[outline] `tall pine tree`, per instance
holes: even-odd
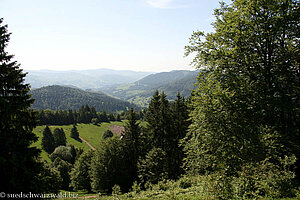
[[[55,141],[51,131],[49,127],[47,126],[46,126],[43,132],[42,143],[42,147],[48,154],[49,152],[49,154],[53,152],[55,148]]]
[[[55,148],[59,146],[66,146],[66,138],[64,130],[61,128],[62,129],[56,128],[55,128],[53,132],[53,136],[55,145]]]
[[[79,140],[79,133],[75,125],[73,125],[73,129],[72,127],[70,137],[75,138],[73,139]]]
[[[134,111],[132,107],[129,112],[128,119],[128,123],[127,121],[125,125],[125,129],[124,133],[122,133],[123,137],[122,139],[125,144],[125,150],[127,154],[128,164],[127,168],[128,168],[129,173],[129,177],[131,177],[131,181],[129,182],[133,183],[137,178],[137,165],[139,157],[140,156],[142,152],[140,151],[142,150],[141,145],[142,145],[141,140],[141,132],[139,124],[137,119],[137,115]]]
[[[30,95],[28,93],[31,87],[27,84],[24,84],[24,77],[26,76],[19,67],[21,66],[15,61],[13,61],[13,55],[9,55],[5,50],[8,44],[10,38],[10,34],[7,30],[7,25],[3,25],[3,20],[1,17],[0,22],[0,153],[1,189],[4,192],[16,193],[21,192],[38,192],[40,187],[37,176],[41,169],[41,165],[36,160],[40,151],[30,145],[38,139],[32,131],[37,124],[35,115],[36,114],[29,109],[31,106],[34,100],[30,99]]]

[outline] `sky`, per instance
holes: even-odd
[[[219,7],[219,0],[99,0],[0,0],[0,17],[5,19],[3,24],[8,24],[8,31],[12,33],[7,50],[10,54],[14,54],[17,61],[21,64],[21,68],[27,70],[39,70],[43,69],[54,70],[77,70],[105,68],[120,70],[149,71],[156,72],[184,69],[193,70],[191,66],[192,57],[184,57],[184,46],[188,45],[189,38],[194,31],[213,32],[211,24],[214,20],[213,10]]]

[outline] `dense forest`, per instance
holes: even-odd
[[[127,110],[132,107],[136,109],[139,108],[133,104],[129,103],[128,102],[111,97],[103,93],[96,93],[85,91],[79,89],[61,86],[56,85],[52,86],[43,87],[38,89],[31,90],[32,98],[36,100],[34,102],[31,108],[42,110],[46,109],[57,110],[66,110],[70,109],[75,110],[79,110],[82,105],[86,105],[93,106],[97,111],[114,112]]]
[[[144,116],[141,121],[132,107],[126,115],[125,130],[121,136],[105,137],[95,151],[82,151],[66,143],[63,129],[57,129],[52,133],[47,125],[43,131],[43,149],[47,152],[51,162],[42,161],[39,155],[39,150],[30,146],[38,138],[31,132],[37,124],[37,113],[29,108],[33,102],[29,94],[29,85],[23,83],[25,75],[9,54],[5,50],[10,37],[6,25],[2,25],[3,19],[0,20],[0,46],[1,70],[0,95],[1,99],[0,132],[0,169],[3,175],[1,179],[2,190],[9,193],[26,192],[57,192],[61,189],[74,191],[83,190],[90,192],[120,195],[125,192],[124,198],[138,198],[141,193],[149,192],[140,199],[160,198],[165,199],[246,199],[300,197],[300,119],[299,18],[299,0],[260,1],[252,0],[234,0],[230,6],[221,1],[220,8],[215,10],[216,21],[213,23],[214,33],[194,32],[190,39],[190,44],[185,47],[186,56],[191,55],[195,56],[193,62],[196,69],[201,69],[196,79],[197,87],[187,99],[178,94],[174,103],[168,100],[165,93],[156,91],[151,98]],[[101,113],[94,112],[98,109],[85,101],[89,105],[78,108],[79,115],[91,115],[87,121],[99,117]],[[75,124],[71,132],[73,137],[78,139],[79,135]],[[69,98],[66,93],[63,98]]]

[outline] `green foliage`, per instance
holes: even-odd
[[[123,141],[118,138],[108,138],[102,141],[99,148],[95,153],[92,160],[91,167],[91,177],[92,181],[91,184],[93,192],[103,192],[110,193],[113,186],[118,184],[124,191],[128,190],[131,186],[130,179],[128,176],[128,170],[127,168],[128,164],[128,160],[127,155],[124,150],[124,145]]]
[[[45,161],[42,162],[43,166],[42,170],[38,177],[39,177],[40,181],[41,181],[40,186],[42,188],[41,191],[51,193],[58,193],[58,192],[61,188],[62,183],[63,181],[60,175],[59,171],[58,171]]]
[[[92,118],[91,123],[95,124],[93,125],[98,125],[100,121],[98,118]]]
[[[70,185],[74,190],[82,190],[84,189],[90,192],[91,190],[91,181],[90,174],[89,174],[92,156],[92,152],[90,151],[89,151],[82,154],[81,155],[75,163],[74,167],[71,172],[70,175],[71,182]]]
[[[58,171],[59,171],[60,176],[62,180],[61,188],[60,189],[68,190],[69,189],[70,179],[70,173],[72,168],[72,164],[64,160],[59,157],[56,157],[54,161],[52,163],[52,167],[53,167]]]
[[[238,176],[233,178],[232,185],[234,197],[238,198],[242,197],[243,199],[248,198],[261,198],[263,197],[272,198],[293,197],[294,195],[293,187],[295,183],[293,180],[295,177],[295,173],[291,172],[289,168],[294,167],[296,160],[295,155],[290,157],[286,157],[278,161],[278,164],[274,164],[267,159],[257,163],[251,163],[247,165],[243,166],[242,170],[239,172]]]
[[[55,143],[54,138],[51,131],[48,126],[46,126],[43,132],[42,145],[43,150],[44,150],[49,154],[53,152],[55,148]]]
[[[133,108],[131,108],[128,115],[128,120],[125,124],[125,130],[122,134],[122,140],[125,146],[124,150],[127,155],[128,163],[126,167],[127,167],[128,171],[128,175],[130,178],[130,180],[128,180],[130,185],[134,183],[133,182],[137,180],[138,172],[137,165],[139,157],[143,155],[143,152],[144,148],[142,147],[143,143],[143,139],[141,135],[141,132],[140,125],[137,119],[137,115],[134,111]]]
[[[95,107],[96,111],[116,112],[121,110],[125,110],[129,107],[138,108],[134,104],[111,97],[103,93],[95,93],[73,88],[54,85],[52,86],[48,86],[33,90],[31,92],[33,98],[36,99],[33,105],[33,109],[45,110],[43,109],[60,110],[68,110],[70,109],[75,110],[79,110],[82,105],[87,105]]]
[[[295,155],[300,158],[299,143],[300,139],[299,122],[299,75],[299,48],[298,39],[299,31],[296,23],[299,10],[299,1],[290,0],[286,1],[281,0],[277,1],[234,0],[232,4],[228,6],[222,3],[220,8],[215,10],[216,22],[213,24],[216,32],[208,34],[201,32],[196,32],[191,36],[190,45],[186,47],[186,55],[195,52],[194,65],[198,68],[203,70],[197,78],[198,88],[193,92],[191,100],[191,116],[192,122],[188,134],[182,141],[187,156],[184,165],[187,171],[192,174],[211,174],[220,187],[216,187],[215,194],[221,198],[248,198],[247,190],[251,191],[251,197],[257,195],[275,197],[287,196],[291,191],[287,188],[282,189],[282,185],[292,186],[291,182],[293,178],[292,167],[286,168],[278,162],[287,155]],[[234,178],[236,185],[231,185]],[[261,171],[258,167],[264,167]]]
[[[168,165],[167,164],[167,156],[165,152],[160,148],[153,148],[153,149],[149,151],[146,155],[144,159],[139,160],[138,165],[138,176],[142,184],[151,183],[156,183],[161,180],[165,179],[168,177],[167,170]]]
[[[112,188],[112,194],[117,195],[123,194],[121,192],[121,189],[119,185],[114,185]]]
[[[71,147],[61,146],[59,146],[59,148],[58,146],[50,156],[51,161],[53,162],[57,159],[55,158],[60,158],[60,159],[65,161],[69,163],[72,163],[73,157],[71,151]]]
[[[107,130],[103,133],[102,138],[103,139],[109,138],[113,137],[113,134],[111,130]]]
[[[163,91],[161,96],[157,90],[153,96],[150,103],[146,114],[145,119],[147,123],[146,132],[149,137],[150,148],[158,148],[165,152],[167,160],[166,163],[165,171],[168,176],[167,178],[174,179],[178,178],[183,172],[181,165],[182,160],[184,156],[183,151],[181,146],[179,146],[179,142],[186,134],[189,123],[187,119],[188,119],[188,115],[187,106],[185,101],[178,92],[177,100],[172,104],[167,100]]]
[[[56,128],[55,128],[53,132],[53,135],[55,147],[62,146],[66,146],[66,138],[64,130],[61,128],[62,129]]]

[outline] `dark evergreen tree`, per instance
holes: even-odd
[[[104,111],[100,113],[98,118],[99,118],[101,122],[109,122],[107,115],[105,111]]]
[[[160,135],[160,125],[159,127],[160,121],[160,116],[159,118],[160,112],[160,98],[161,98],[158,91],[156,91],[153,96],[149,104],[146,115],[145,121],[149,122],[148,123],[146,129],[150,139],[154,145],[155,146],[157,145]]]
[[[4,192],[14,193],[25,192],[39,192],[41,188],[39,184],[40,181],[37,176],[42,169],[41,165],[36,161],[40,151],[30,145],[38,139],[32,131],[37,123],[35,113],[29,109],[31,106],[34,100],[30,99],[30,95],[28,93],[31,87],[27,84],[24,84],[24,77],[26,76],[19,67],[21,66],[16,61],[12,61],[13,56],[8,54],[5,50],[9,42],[10,34],[7,30],[7,25],[3,25],[3,20],[1,17],[0,22],[0,153],[1,189]]]
[[[49,127],[47,126],[46,126],[43,132],[42,143],[41,142],[42,146],[42,147],[46,152],[50,154],[54,151],[55,147],[55,143],[54,138]]]
[[[133,183],[136,179],[137,181],[137,166],[138,160],[140,155],[142,155],[142,149],[141,144],[142,146],[141,139],[141,132],[138,121],[137,120],[137,115],[134,111],[132,107],[129,112],[128,121],[125,125],[125,130],[122,134],[122,139],[125,144],[125,150],[127,154],[128,162],[127,166],[129,173],[129,177],[132,177],[131,178],[130,182]]]
[[[58,129],[60,128],[55,128],[53,132],[53,136],[55,144],[55,147],[62,146],[66,146],[66,138],[64,130],[62,128]]]
[[[75,122],[75,118],[72,110],[70,109],[69,108],[68,115],[68,124],[74,124]]]
[[[74,124],[73,127],[71,130],[71,132],[70,137],[75,138],[73,139],[79,140],[79,133],[76,126]]]
[[[188,116],[187,106],[185,100],[181,97],[179,93],[177,99],[174,103],[170,104],[163,91],[160,96],[158,91],[156,91],[153,96],[147,110],[146,117],[147,124],[146,131],[149,136],[150,145],[149,149],[158,148],[162,150],[166,153],[166,165],[163,169],[167,170],[166,173],[170,179],[175,179],[179,177],[183,172],[182,168],[181,168],[183,156],[184,154],[182,149],[179,145],[179,141],[185,136],[189,125],[187,120]]]
[[[67,147],[68,147],[70,148],[70,152],[72,156],[71,162],[69,163],[74,164],[77,159],[78,159],[81,154],[82,154],[83,150],[81,149],[76,148],[74,145],[70,144],[69,143]]]
[[[172,114],[172,136],[170,137],[171,147],[171,153],[172,157],[170,157],[170,167],[169,176],[173,178],[178,178],[183,172],[182,164],[184,156],[184,153],[182,145],[180,145],[180,141],[186,136],[190,123],[189,118],[189,114],[187,104],[184,98],[185,97],[181,97],[179,91],[178,93],[177,98],[171,110]]]

